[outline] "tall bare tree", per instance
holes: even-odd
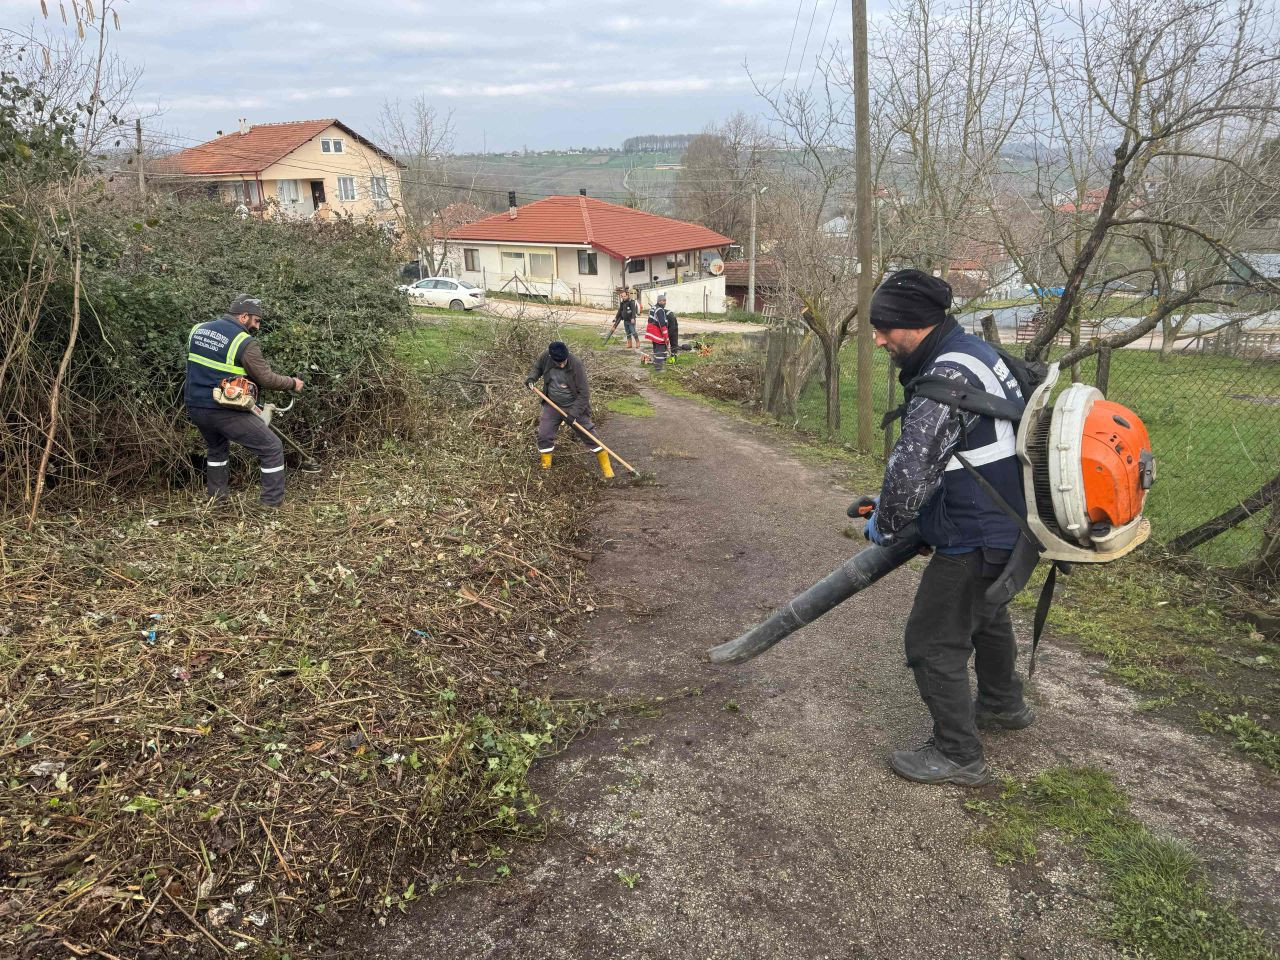
[[[839,53],[835,50],[814,73],[819,82],[809,88],[755,85],[758,93],[769,108],[776,150],[784,159],[769,180],[764,205],[773,228],[765,244],[779,264],[783,324],[802,326],[820,351],[826,400],[826,430],[833,436],[841,426],[841,348],[848,339],[857,316],[856,291],[857,255],[850,234],[824,230],[827,220],[852,193],[853,164],[850,86],[830,61]],[[804,345],[796,358],[799,362],[814,349]]]
[[[1070,213],[1072,245],[1062,256],[1062,291],[1046,323],[1028,346],[1028,355],[1043,356],[1058,333],[1074,321],[1090,290],[1105,290],[1118,280],[1136,278],[1154,292],[1150,308],[1138,321],[1071,348],[1062,362],[1073,363],[1106,346],[1117,347],[1133,342],[1193,305],[1233,307],[1241,286],[1227,274],[1240,255],[1236,239],[1218,229],[1229,211],[1187,188],[1186,175],[1240,185],[1256,182],[1257,137],[1277,124],[1280,44],[1275,11],[1249,0],[1229,4],[1208,0],[1116,0],[1096,7],[1040,0],[1023,0],[1039,66],[1049,82],[1029,116],[1028,137],[1062,151],[1065,162],[1039,164],[1042,184],[1064,169],[1070,192],[1038,191],[1049,213]],[[1164,258],[1177,245],[1218,262],[1214,270],[1174,270]]]
[[[433,276],[439,273],[449,255],[448,229],[450,225],[443,213],[450,204],[467,197],[467,191],[451,185],[444,161],[452,150],[454,133],[451,113],[441,113],[424,96],[419,95],[405,105],[398,100],[384,102],[379,116],[378,135],[381,142],[406,168],[401,172],[399,198],[389,198],[394,207],[398,226],[408,247],[417,253],[427,274]]]
[[[749,229],[751,189],[758,184],[766,140],[755,119],[738,111],[721,125],[714,125],[692,140],[683,155],[681,172],[677,182],[677,193],[681,198],[680,212],[683,219],[693,220],[740,242],[744,240]]]

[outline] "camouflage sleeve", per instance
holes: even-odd
[[[877,528],[887,536],[893,536],[914,521],[941,484],[945,467],[959,444],[963,430],[973,424],[978,415],[961,411],[953,413],[946,405],[917,396],[911,402],[902,421],[902,432],[888,459],[876,514]],[[954,368],[938,367],[928,372],[963,381],[965,376]]]

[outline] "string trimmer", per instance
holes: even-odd
[[[302,472],[311,473],[321,472],[322,468],[320,464],[314,460],[308,452],[272,424],[275,415],[289,412],[297,401],[295,395],[286,406],[279,406],[273,403],[265,403],[260,407],[254,406],[254,411],[263,421],[285,443],[301,456],[302,460],[299,468]]]

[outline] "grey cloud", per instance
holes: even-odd
[[[267,122],[332,115],[373,136],[382,102],[389,99],[408,100],[422,92],[454,112],[458,149],[536,147],[610,144],[635,133],[696,131],[736,110],[761,111],[742,64],[745,59],[758,77],[780,76],[797,16],[796,0],[662,0],[640,5],[622,0],[466,0],[215,0],[136,0],[121,7],[123,30],[110,36],[121,56],[144,69],[140,102],[160,104],[163,127],[197,139],[233,126],[238,117]],[[834,2],[833,38],[848,35],[848,9],[842,0],[819,0],[817,24],[809,43],[809,68]],[[0,0],[0,24],[25,25],[39,9],[38,0]],[[792,74],[812,9],[806,4],[790,64]]]

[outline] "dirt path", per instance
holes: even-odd
[[[517,848],[501,881],[489,866],[469,884],[422,903],[377,938],[371,954],[378,957],[663,958],[1094,958],[1114,955],[1094,934],[1100,911],[1092,878],[1049,850],[1034,870],[1001,870],[973,840],[962,790],[911,785],[887,771],[886,753],[927,736],[927,719],[902,658],[901,632],[918,573],[904,569],[757,660],[736,668],[713,668],[704,649],[739,632],[861,546],[840,535],[850,495],[826,468],[798,458],[767,431],[738,423],[695,402],[649,392],[658,415],[644,419],[612,417],[605,435],[642,469],[657,473],[658,485],[615,489],[606,496],[597,527],[603,549],[590,569],[608,603],[589,626],[589,647],[562,691],[597,696],[666,697],[649,715],[626,715],[540,766],[537,787],[557,816],[545,843]],[[1093,763],[1112,771],[1148,824],[1187,840],[1209,860],[1218,888],[1241,899],[1255,922],[1280,916],[1280,815],[1274,811],[1274,784],[1215,745],[1137,713],[1132,695],[1107,683],[1082,657],[1050,643],[1030,692],[1042,720],[1026,732],[987,736],[988,758],[1001,774],[1024,777],[1055,763]]]

